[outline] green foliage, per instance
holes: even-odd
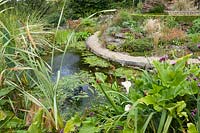
[[[76,131],[79,126],[80,128],[81,122],[81,120],[79,116],[77,115],[75,115],[75,116],[71,118],[71,119],[67,121],[64,129],[64,133],[75,132]]]
[[[169,16],[165,18],[164,21],[165,25],[170,28],[173,28],[178,26],[178,22],[174,19],[176,18],[172,16]]]
[[[187,132],[190,133],[198,133],[198,132],[194,124],[192,123],[188,123],[187,126],[188,128]]]
[[[106,32],[110,35],[114,35],[120,31],[121,27],[117,26],[111,26],[113,27],[109,27]]]
[[[58,100],[60,104],[58,105],[61,106],[63,104],[66,99],[66,98],[70,97],[74,97],[74,95],[73,90],[79,88],[77,87],[83,86],[87,84],[89,84],[95,81],[94,80],[94,79],[92,75],[87,72],[83,71],[80,71],[82,72],[76,74],[67,76],[60,79],[58,86],[58,96],[59,94]],[[69,113],[71,112],[66,112]]]
[[[5,119],[7,116],[4,111],[0,110],[0,121],[5,120]]]
[[[200,42],[200,33],[196,33],[194,34],[189,34],[188,36],[191,42],[196,44]]]
[[[111,1],[105,0],[92,0],[94,1],[88,0],[80,0],[82,1],[74,0],[70,0],[67,5],[67,8],[65,8],[69,11],[67,13],[68,18],[77,19],[81,17],[85,17],[90,15],[96,12],[101,10],[108,9],[109,7],[109,5]]]
[[[128,21],[132,20],[131,15],[127,10],[122,10],[119,12],[119,16],[122,22],[127,21]]]
[[[153,19],[160,18],[164,18],[162,19],[169,17],[169,15],[164,15],[166,14],[162,15],[148,14],[131,14],[131,18],[136,21],[140,21],[142,22],[147,19],[151,18]],[[180,15],[182,16],[174,15],[175,16],[171,15],[171,17],[174,17],[177,22],[190,22],[195,20],[199,18],[199,16],[184,16]]]
[[[143,5],[142,1],[140,0],[139,1],[137,4],[135,11],[137,13],[142,13]]]
[[[91,133],[95,133],[99,132],[99,128],[97,126],[96,128],[96,123],[95,122],[92,118],[88,118],[83,122],[83,126],[81,127],[79,132],[82,133],[86,133],[90,132]]]
[[[3,97],[7,95],[16,88],[11,87],[3,88],[3,86],[0,90],[0,97]]]
[[[128,8],[133,7],[134,3],[133,4],[133,0],[118,0],[116,1],[117,0],[112,0],[111,4],[109,5],[113,8],[117,8],[121,9],[124,8]],[[134,0],[135,1],[137,0]],[[136,2],[136,4],[137,4],[137,3]]]
[[[179,118],[179,119],[183,117],[188,121],[188,115],[184,110],[186,107],[186,102],[184,101],[179,101],[176,97],[197,94],[199,88],[195,85],[198,83],[194,80],[190,81],[186,81],[186,79],[191,73],[195,74],[193,72],[198,73],[197,75],[199,75],[199,73],[196,68],[187,69],[185,66],[186,61],[187,61],[189,56],[187,56],[182,59],[177,61],[175,65],[170,65],[167,63],[162,64],[158,62],[154,62],[154,65],[157,72],[157,76],[153,77],[153,79],[148,79],[149,82],[150,80],[149,87],[152,88],[148,91],[148,95],[140,99],[139,101],[144,103],[147,105],[153,105],[154,109],[159,112],[163,110],[168,110],[169,114],[165,124],[167,126],[164,126],[163,132],[168,132],[164,130],[168,130],[170,124],[172,120],[172,117]],[[158,82],[156,84],[156,81],[160,81]],[[168,124],[166,123],[169,122]]]
[[[113,51],[118,48],[117,47],[116,45],[109,44],[105,46],[108,47],[106,48],[110,50]]]
[[[153,43],[151,39],[145,38],[141,38],[143,39],[127,39],[126,41],[122,46],[122,47],[124,51],[135,52],[140,52],[149,51],[153,49]]]
[[[200,41],[200,33],[196,33],[194,34],[189,34],[188,37],[189,37],[189,41],[186,45],[189,49],[190,50],[193,52],[199,52],[200,50],[198,47],[198,45]]]
[[[145,71],[144,72],[142,77],[137,78],[128,80],[134,81],[134,85],[129,88],[129,93],[125,94],[120,86],[115,83],[111,84],[106,82],[107,76],[101,73],[96,73],[96,78],[98,82],[93,84],[97,90],[101,90],[107,100],[103,105],[98,105],[92,109],[97,114],[101,114],[94,117],[96,125],[100,126],[102,131],[106,131],[110,132],[115,131],[129,132],[132,131],[137,132],[156,131],[159,133],[166,133],[170,131],[176,127],[175,132],[179,129],[183,130],[183,129],[189,121],[195,123],[190,117],[190,113],[187,111],[192,109],[189,105],[191,101],[191,98],[198,93],[198,88],[197,83],[199,82],[191,77],[191,80],[186,80],[192,75],[197,78],[200,73],[198,66],[186,66],[186,63],[190,56],[187,56],[180,59],[173,65],[166,62],[163,63],[155,61],[154,63],[155,71],[153,75]],[[196,131],[194,124],[188,124],[188,131]],[[129,103],[129,109],[126,113],[123,108]],[[120,72],[120,78],[123,70],[115,70]],[[193,98],[192,101],[196,101]],[[154,125],[152,128],[152,124]]]
[[[110,63],[107,61],[99,57],[95,56],[87,56],[89,57],[85,57],[83,58],[84,62],[84,63],[89,64],[90,67],[100,67],[105,68],[110,66]]]
[[[137,26],[137,22],[135,21],[125,21],[122,23],[122,27],[125,28],[135,28]]]
[[[14,130],[12,131],[19,129],[23,129],[21,128],[25,127],[24,125],[24,121],[21,119],[20,119],[13,114],[12,112],[0,110],[0,132],[5,132],[9,130],[10,129]]]
[[[134,78],[133,75],[135,72],[133,69],[129,68],[120,67],[120,68],[115,69],[114,74],[116,77],[125,78],[128,80],[130,80]]]
[[[199,18],[195,20],[194,19],[192,27],[190,28],[188,32],[193,34],[196,33],[200,33],[200,18]]]
[[[35,115],[32,121],[32,124],[30,125],[28,130],[27,133],[34,133],[32,132],[37,133],[41,133],[43,128],[42,126],[43,122],[42,123],[43,115],[43,110],[41,109],[39,109],[37,113]]]
[[[164,13],[165,6],[162,4],[158,4],[156,5],[147,12],[151,13]]]
[[[121,28],[128,28],[132,31],[137,32],[142,32],[142,28],[141,27],[138,23],[138,22],[134,20],[129,20],[131,21],[126,21],[122,22],[121,26],[123,27]]]
[[[76,51],[79,52],[81,54],[83,54],[86,50],[86,46],[84,41],[78,41],[80,42],[75,42],[70,44],[69,47],[70,48],[78,50]]]
[[[65,44],[68,42],[68,38],[72,35],[72,31],[68,30],[58,30],[55,36],[55,38],[56,44],[60,45]]]
[[[54,12],[46,16],[45,19],[47,20],[48,24],[50,24],[54,26],[57,26],[60,16],[60,11],[55,11],[57,12]],[[63,17],[61,19],[60,25],[62,25],[66,24],[66,19],[67,18]]]
[[[87,18],[83,18],[85,19],[81,19],[81,21],[80,25],[83,26],[90,27],[88,26],[93,27],[97,24],[96,23],[93,19]]]
[[[96,79],[103,83],[106,81],[107,77],[106,75],[100,72],[96,72],[95,75]]]
[[[76,33],[76,37],[77,41],[85,41],[91,34],[91,33],[83,31],[81,32],[82,31]]]

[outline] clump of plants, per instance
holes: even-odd
[[[168,43],[176,45],[181,45],[177,43],[177,44],[173,42],[178,41],[181,43],[181,40],[183,42],[186,38],[186,33],[180,29],[176,28],[169,29],[168,28],[164,29],[162,37],[162,40]]]
[[[188,32],[193,34],[196,33],[200,33],[200,27],[199,29],[200,25],[200,18],[197,19],[192,22],[192,26],[189,30]]]
[[[153,50],[153,43],[151,39],[146,38],[144,39],[140,39],[126,40],[125,44],[122,46],[123,51],[130,52],[142,52],[149,51]]]
[[[142,76],[127,80],[120,83],[114,82],[109,84],[107,81],[108,76],[103,73],[95,73],[96,81],[97,82],[92,85],[104,95],[105,102],[98,105],[94,105],[91,109],[87,111],[85,115],[86,117],[80,121],[82,125],[75,123],[75,119],[72,119],[74,125],[78,126],[78,131],[80,131],[88,129],[92,129],[98,132],[111,132],[115,131],[128,132],[152,132],[165,133],[173,131],[177,132],[180,131],[184,131],[197,133],[199,129],[197,124],[199,121],[198,114],[199,116],[199,95],[198,97],[199,91],[199,81],[198,77],[200,73],[197,65],[185,65],[190,56],[187,56],[177,60],[175,63],[171,64],[165,60],[156,61],[153,63],[155,68],[154,73],[148,73],[147,71],[143,71],[143,75]]]

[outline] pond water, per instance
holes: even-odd
[[[74,98],[68,96],[64,99],[66,100],[62,100],[62,103],[59,103],[59,107],[61,111],[65,118],[71,117],[77,110],[81,110],[79,112],[85,111],[83,110],[91,105],[91,103],[96,102],[95,97],[97,94],[97,93],[94,88],[86,84],[87,85],[80,86],[76,88],[70,88],[66,86],[63,88],[63,92],[68,91],[65,89],[72,89],[73,91],[71,92],[74,96],[75,97],[79,95],[81,93],[85,93],[87,96],[78,100],[73,101]],[[80,72],[82,67],[81,62],[81,57],[78,53],[74,52],[67,52],[65,55],[61,54],[56,54],[54,57],[52,68],[53,75],[52,76],[52,80],[56,82],[58,71],[60,71],[60,78],[65,77],[67,78],[69,76]],[[49,63],[47,64],[51,64],[51,57],[47,57],[45,60]],[[62,57],[63,59],[63,63],[60,62],[62,62]],[[69,94],[65,94],[63,95],[67,95]],[[62,64],[62,67],[60,67],[61,65]]]
[[[65,76],[71,75],[75,73],[80,71],[80,55],[76,54],[78,53],[71,52],[67,52],[65,55],[61,54],[55,55],[54,58],[52,68],[53,75],[52,76],[53,81],[55,81],[57,77],[58,72],[60,69],[60,74],[61,78]],[[51,61],[51,60],[50,58],[48,61],[49,65]],[[61,66],[60,68],[62,60],[62,59],[63,58],[62,68]]]

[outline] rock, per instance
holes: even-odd
[[[116,45],[117,46],[121,45],[126,41],[123,39],[115,38],[111,36],[105,36],[105,42],[108,44]]]
[[[117,38],[126,39],[127,37],[126,38],[125,33],[116,33],[115,36]]]

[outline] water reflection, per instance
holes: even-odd
[[[79,65],[80,59],[80,55],[77,55],[79,54],[69,52],[69,53],[64,54],[66,55],[60,54],[61,55],[56,55],[54,58],[52,69],[53,74],[52,77],[53,81],[55,81],[56,80],[58,71],[60,70],[60,74],[61,74],[60,76],[62,77],[74,74],[75,73],[80,71],[80,67]],[[62,67],[59,66],[61,66],[62,58],[63,58],[63,60]],[[62,57],[64,56],[64,58]],[[50,64],[50,61],[49,62]]]

